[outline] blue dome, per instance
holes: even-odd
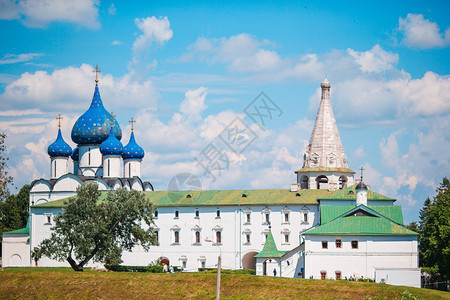
[[[72,160],[75,161],[79,161],[79,147],[76,147],[73,151],[71,155]]]
[[[65,142],[62,136],[61,131],[62,130],[58,129],[58,134],[56,139],[48,148],[48,153],[50,157],[57,157],[59,156],[68,157],[71,155],[72,151],[71,147]]]
[[[123,146],[122,144],[116,137],[113,133],[113,128],[112,128],[109,136],[105,141],[101,143],[100,148],[100,152],[105,156],[112,156],[121,155],[123,150]]]
[[[132,131],[129,142],[123,149],[123,153],[122,155],[123,159],[141,159],[143,158],[145,154],[143,148],[140,147],[136,142],[134,136],[134,132]]]
[[[94,94],[90,107],[76,122],[73,127],[71,135],[72,140],[79,145],[89,145],[87,144],[99,145],[108,138],[111,126],[111,115],[104,107],[100,95],[97,82],[96,84]],[[113,131],[116,138],[120,140],[122,136],[121,130],[117,120],[113,117]]]

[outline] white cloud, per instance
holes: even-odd
[[[359,65],[362,72],[380,72],[386,70],[392,69],[394,64],[398,63],[398,55],[384,50],[377,44],[370,50],[363,52],[359,52],[349,48],[347,51],[355,60]]]
[[[153,42],[163,43],[168,41],[173,37],[173,32],[170,27],[170,23],[167,17],[161,18],[157,18],[153,16],[152,17],[142,18],[136,18],[135,22],[137,26],[142,32],[135,41],[133,45],[133,51],[139,51],[146,50],[150,45]]]
[[[446,29],[445,33],[441,35],[439,26],[435,22],[425,19],[422,14],[415,14],[409,13],[405,19],[399,17],[399,25],[398,30],[403,34],[403,38],[402,42],[408,46],[427,49],[428,48],[441,47],[450,45],[450,29]]]
[[[49,73],[44,71],[38,71],[34,73],[23,73],[20,78],[7,85],[3,94],[0,95],[0,109],[4,110],[31,109],[39,109],[45,112],[71,112],[82,111],[87,108],[92,97],[94,86],[92,71],[92,66],[83,63],[80,67],[69,67],[53,71],[53,73]],[[121,109],[128,109],[131,101],[133,104],[133,109],[142,108],[146,108],[155,109],[156,104],[156,100],[158,96],[154,87],[151,81],[147,80],[139,82],[134,80],[127,74],[122,77],[116,78],[108,74],[101,77],[99,85],[101,94],[105,107],[112,110]]]
[[[29,61],[38,57],[42,56],[44,54],[38,53],[28,53],[24,54],[7,54],[2,58],[0,60],[0,65],[5,64],[11,64],[20,62],[24,62]]]
[[[180,106],[180,111],[190,120],[194,122],[200,121],[202,119],[201,114],[207,107],[205,104],[205,100],[207,93],[207,88],[201,87],[195,90],[188,90],[185,94],[185,98]]]
[[[25,26],[32,27],[44,27],[49,23],[57,21],[60,22],[69,22],[76,23],[83,26],[94,28],[98,28],[101,24],[97,21],[99,1],[97,0],[79,0],[75,1],[67,0],[21,0],[17,1],[13,0],[2,0],[0,3],[0,19],[4,19],[8,20],[19,19]]]
[[[167,17],[161,18],[152,17],[142,18],[135,18],[135,24],[142,32],[136,39],[133,44],[133,57],[128,67],[133,74],[138,76],[142,79],[147,77],[149,71],[156,68],[157,64],[156,60],[151,60],[149,56],[150,50],[150,46],[155,43],[162,45],[173,37],[173,32],[170,27],[170,23]]]
[[[124,43],[118,40],[115,40],[111,42],[111,45],[115,45],[114,46],[118,45],[122,45]]]

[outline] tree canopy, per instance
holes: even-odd
[[[431,200],[428,198],[424,203],[424,205],[420,212],[420,228],[421,232],[420,243],[421,261],[422,265],[431,269],[445,279],[450,279],[450,180],[445,177],[437,190],[437,195]]]
[[[2,202],[8,197],[9,193],[8,185],[12,182],[13,178],[9,175],[7,161],[8,161],[8,157],[6,155],[6,147],[5,142],[6,138],[6,134],[0,132],[0,202]]]
[[[35,248],[32,254],[36,261],[42,256],[44,256],[61,261],[67,260],[75,271],[82,271],[84,265],[90,261],[113,264],[121,262],[120,258],[123,250],[131,250],[138,242],[147,251],[151,245],[156,245],[156,236],[151,226],[153,222],[153,211],[151,202],[145,198],[144,194],[137,191],[129,191],[124,189],[108,192],[105,199],[100,200],[100,192],[96,183],[84,183],[77,190],[77,195],[65,203],[61,213],[54,217],[55,224],[52,230],[51,237],[42,241],[39,247]]]

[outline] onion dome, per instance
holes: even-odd
[[[71,155],[72,160],[75,161],[79,161],[79,147],[76,147],[73,151]]]
[[[58,130],[58,134],[56,139],[48,148],[48,153],[50,157],[68,157],[71,155],[72,151],[71,147],[65,142],[62,136],[60,128]]]
[[[368,190],[368,189],[365,183],[361,180],[358,184],[355,189],[358,190]]]
[[[76,122],[73,127],[71,135],[72,140],[79,145],[99,145],[108,138],[111,127],[111,118],[113,125],[113,131],[116,138],[120,140],[122,136],[122,133],[119,125],[117,121],[104,107],[100,95],[97,80],[96,80],[95,90],[91,104],[89,108]]]
[[[130,122],[132,125],[131,130],[132,130],[129,142],[123,149],[122,159],[141,159],[143,158],[145,154],[143,148],[138,145],[135,140],[133,123],[135,122],[132,118]]]
[[[100,148],[100,152],[105,156],[119,156],[122,154],[123,150],[123,146],[121,142],[117,139],[114,133],[114,127],[112,127],[110,131],[110,135],[109,136],[105,141],[101,143]]]

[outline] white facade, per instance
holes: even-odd
[[[309,236],[305,241],[304,253],[305,269],[305,278],[321,279],[324,273],[327,279],[335,279],[339,272],[342,279],[353,277],[352,276],[375,279],[375,268],[418,268],[418,264],[417,237],[381,236]],[[357,248],[352,248],[352,243],[357,242]],[[340,249],[336,244],[336,240],[340,240]],[[327,242],[327,248],[323,248],[323,242]]]

